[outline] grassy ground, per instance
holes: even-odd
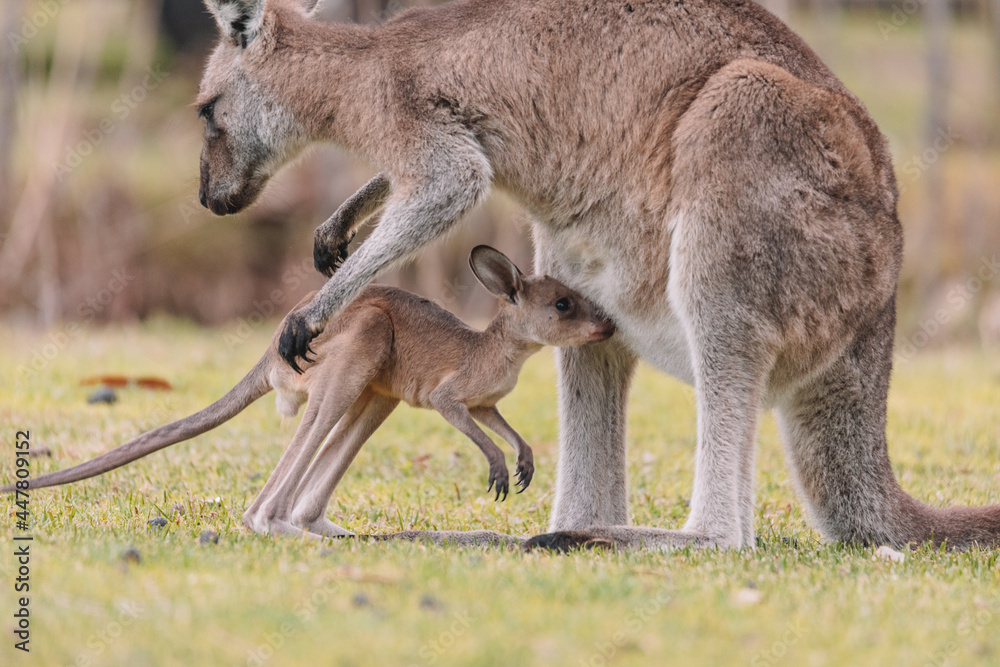
[[[893,665],[996,664],[1000,657],[1000,573],[996,553],[945,554],[922,549],[898,564],[872,560],[872,549],[823,545],[808,525],[790,482],[771,418],[761,427],[756,525],[764,546],[751,553],[700,552],[554,555],[341,541],[327,545],[254,536],[240,527],[240,517],[294,431],[294,420],[280,421],[268,397],[219,430],[94,481],[31,493],[31,654],[23,657],[12,649],[14,506],[5,499],[1,603],[4,664],[71,665],[599,665],[608,664]],[[144,326],[77,332],[60,330],[45,339],[11,331],[2,332],[0,407],[6,445],[0,479],[12,478],[15,430],[31,429],[32,447],[49,446],[54,457],[38,459],[35,474],[84,460],[146,429],[201,408],[231,386],[265,346],[271,327],[207,331],[161,320]],[[509,419],[535,448],[538,471],[529,491],[497,505],[485,494],[486,465],[474,447],[435,414],[401,408],[373,438],[346,477],[329,510],[333,520],[362,534],[409,528],[487,528],[526,534],[541,532],[551,505],[557,452],[553,363],[547,351],[529,362],[518,388],[502,407]],[[893,460],[905,487],[930,504],[1000,502],[1000,359],[970,352],[936,352],[900,365],[896,372],[889,423]],[[691,390],[645,368],[637,377],[630,416],[630,471],[633,522],[668,527],[681,524],[691,483],[695,420]],[[171,394],[126,389],[115,406],[87,406],[80,378],[99,373],[163,376],[177,386]],[[199,535],[210,528],[221,534],[217,544],[199,544]],[[34,360],[41,372],[24,377],[17,368]],[[153,530],[147,522],[162,514],[168,526]],[[141,562],[122,557],[134,547]]]

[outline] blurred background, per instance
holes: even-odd
[[[319,147],[275,177],[258,204],[237,217],[214,218],[197,201],[201,125],[192,106],[202,66],[215,39],[214,24],[198,0],[4,0],[0,17],[0,319],[9,326],[50,328],[68,323],[86,325],[172,316],[207,326],[240,320],[253,322],[285,314],[305,292],[323,283],[311,268],[312,230],[375,171],[332,147]],[[768,0],[763,4],[793,26],[864,103],[891,143],[901,192],[900,215],[907,234],[900,298],[899,353],[906,359],[924,348],[954,343],[1000,347],[1000,0]],[[467,319],[484,318],[495,306],[466,269],[468,252],[477,243],[490,243],[509,253],[526,271],[531,266],[530,231],[526,214],[503,195],[494,195],[458,232],[384,280],[424,294]],[[322,12],[325,20],[375,23],[421,0],[325,0]]]

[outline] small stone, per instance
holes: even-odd
[[[219,539],[219,535],[216,531],[212,530],[206,530],[201,533],[199,540],[200,545],[218,544]]]
[[[139,564],[141,561],[141,556],[139,551],[135,547],[131,547],[120,553],[120,558],[124,563]]]
[[[442,603],[434,596],[430,594],[425,594],[421,596],[419,603],[420,608],[431,611],[437,611],[443,608]]]
[[[159,529],[165,527],[168,522],[166,518],[162,517],[156,517],[149,520],[148,523],[151,527]]]
[[[172,505],[171,510],[172,512],[178,515],[184,516],[186,513],[186,507],[180,503]]]
[[[112,404],[118,401],[117,393],[112,389],[108,387],[102,387],[88,396],[87,401],[88,404],[99,404],[97,403]]]
[[[352,600],[352,604],[356,607],[365,607],[370,606],[371,602],[367,595],[364,593],[358,593],[353,596]]]
[[[763,593],[755,588],[743,588],[736,592],[734,596],[734,602],[740,606],[750,606],[755,605],[762,601],[763,597]]]
[[[879,547],[874,553],[873,560],[886,560],[893,563],[901,563],[905,561],[905,554],[896,550],[889,546],[884,545]]]

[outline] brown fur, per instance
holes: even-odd
[[[277,392],[279,413],[291,416],[308,400],[306,412],[294,438],[261,493],[244,515],[244,524],[259,532],[337,536],[350,534],[324,517],[330,496],[361,446],[401,400],[415,407],[435,409],[476,443],[490,463],[489,487],[505,499],[510,488],[503,453],[475,423],[474,418],[508,441],[517,453],[517,481],[523,492],[535,472],[531,448],[504,420],[495,405],[514,388],[523,362],[545,344],[574,345],[606,340],[615,328],[594,306],[566,286],[547,276],[524,277],[501,252],[479,245],[469,261],[482,283],[502,300],[500,312],[485,331],[475,330],[434,304],[411,293],[391,287],[370,286],[314,341],[315,357],[303,373],[293,371],[277,354],[278,332],[262,359],[226,396],[199,413],[154,430],[85,463],[30,480],[29,489],[65,484],[99,475],[168,446],[199,435],[227,421],[273,388]],[[487,542],[511,541],[494,535]],[[12,484],[0,488],[1,493],[15,490]],[[297,305],[308,304],[313,292]]]

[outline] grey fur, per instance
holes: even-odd
[[[796,35],[758,5],[740,0],[631,1],[573,0],[466,0],[408,12],[376,28],[320,24],[307,20],[295,0],[268,0],[258,36],[246,50],[222,42],[206,68],[199,100],[216,99],[233,114],[221,137],[206,134],[202,188],[213,211],[230,212],[252,202],[277,164],[310,141],[332,141],[377,164],[393,183],[378,226],[307,307],[287,320],[281,352],[292,363],[376,275],[448,231],[496,185],[520,201],[535,216],[536,267],[581,291],[612,316],[621,334],[602,346],[560,352],[560,463],[551,530],[588,530],[595,539],[648,547],[691,544],[752,548],[754,434],[760,413],[771,406],[779,412],[792,473],[824,537],[863,542],[947,541],[950,546],[996,545],[1000,536],[1000,507],[932,510],[906,495],[893,478],[884,434],[902,234],[896,213],[897,191],[887,144],[863,106]],[[621,527],[628,519],[624,415],[631,375],[637,357],[694,385],[698,403],[698,441],[690,517],[682,531]],[[255,131],[238,109],[263,101],[280,111],[271,129]],[[349,239],[324,233],[318,252],[331,253]],[[245,148],[256,131],[265,150],[249,158]]]

